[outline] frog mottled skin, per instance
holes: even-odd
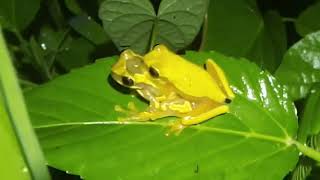
[[[190,62],[170,51],[163,45],[158,45],[150,52],[143,57],[129,50],[124,51],[117,62],[112,68],[112,77],[121,85],[134,89],[145,99],[149,102],[149,106],[144,112],[138,112],[130,102],[128,105],[130,116],[126,118],[121,118],[118,120],[127,121],[142,121],[155,120],[162,117],[171,116],[175,116],[180,118],[171,126],[170,132],[179,133],[183,128],[200,123],[218,115],[229,112],[228,104],[232,101],[234,95],[221,68],[210,59],[206,63],[206,70]],[[116,106],[116,111],[124,111],[121,107]]]

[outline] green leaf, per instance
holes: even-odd
[[[69,23],[74,30],[80,34],[85,38],[90,41],[96,45],[99,45],[107,42],[109,39],[107,35],[101,26],[97,23],[90,17],[85,15],[81,15],[72,18]]]
[[[31,22],[34,18],[39,9],[40,5],[40,0],[26,0],[28,1],[22,0],[3,0],[1,1],[0,2],[0,23],[3,27],[8,29],[12,31],[20,30],[20,31],[25,29]]]
[[[193,40],[199,31],[208,5],[208,0],[199,0],[195,1],[191,0],[181,0],[177,1],[165,0],[161,1],[157,15],[156,15],[152,6],[149,0],[106,0],[101,4],[99,12],[100,19],[102,19],[104,28],[120,51],[121,50],[128,48],[132,49],[140,53],[146,53],[153,45],[162,43],[167,45],[173,49],[178,50],[190,44]]]
[[[313,135],[320,133],[320,114],[319,110],[320,104],[320,86],[316,86],[318,87],[316,89],[315,87],[309,95],[305,106],[304,107],[304,111],[301,119],[300,122],[298,137],[298,141],[305,143],[307,139],[308,136]]]
[[[40,74],[43,80],[49,80],[52,78],[49,68],[50,70],[50,68],[47,62],[44,57],[44,52],[41,48],[39,44],[35,39],[33,36],[30,39],[30,43],[29,41],[31,51],[33,56],[33,60],[31,61],[33,65],[37,70]]]
[[[258,9],[255,3],[245,0],[211,0],[209,5],[208,16],[207,33],[204,44],[204,50],[213,50],[218,51],[225,54],[234,56],[241,57],[245,56],[254,44],[257,38],[263,29],[263,20],[259,13]]]
[[[49,177],[41,150],[31,125],[24,102],[22,94],[15,73],[1,30],[1,25],[0,28],[0,104],[0,135],[1,139],[0,144],[0,168],[1,170],[0,179],[25,179],[44,180],[49,179]]]
[[[274,75],[279,79],[279,81],[288,88],[289,94],[293,100],[296,100],[307,96],[312,86],[316,83],[320,82],[320,31],[313,33],[308,35],[304,38],[295,44],[287,51],[281,64]]]
[[[320,30],[320,25],[319,21],[320,17],[320,2],[318,2],[312,5],[300,14],[295,23],[295,26],[298,33],[302,36],[304,36],[310,33]]]
[[[74,14],[78,15],[82,14],[86,14],[85,13],[82,9],[77,1],[78,0],[64,0],[64,2],[67,8]]]
[[[280,64],[284,54],[286,50],[286,35],[285,28],[280,16],[277,12],[273,11],[268,11],[264,16],[264,26],[258,36],[246,57],[253,61],[260,67],[264,69],[268,70],[273,73]]]
[[[106,82],[111,66],[115,61],[117,57],[107,58],[58,78],[44,85],[26,92],[25,95],[34,127],[37,132],[49,163],[52,166],[79,175],[87,180],[104,178],[115,179],[182,179],[281,179],[293,168],[298,159],[298,152],[292,143],[297,131],[297,122],[294,105],[288,98],[286,93],[278,83],[269,73],[261,71],[256,65],[245,60],[229,58],[215,52],[205,53],[189,52],[186,57],[196,63],[203,64],[208,57],[214,59],[225,71],[236,97],[230,105],[231,112],[214,118],[198,125],[187,128],[178,136],[165,136],[170,121],[177,120],[173,116],[152,122],[133,122],[121,123],[116,120],[118,116],[125,116],[114,111],[114,106],[118,104],[124,106],[130,101],[134,102],[141,111],[147,105],[138,98],[128,94],[121,93],[118,86],[110,79]]]
[[[57,61],[64,69],[68,71],[74,68],[80,67],[86,65],[91,62],[93,61],[91,57],[91,53],[93,52],[95,48],[93,44],[87,40],[83,38],[79,38],[73,39],[69,37],[62,45],[58,55],[57,56]]]

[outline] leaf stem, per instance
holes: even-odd
[[[286,17],[282,17],[282,21],[284,22],[288,22],[295,23],[296,19],[294,18]]]
[[[201,43],[199,48],[198,51],[202,51],[204,48],[207,36],[208,26],[208,14],[206,13],[204,17],[203,27],[202,32]]]
[[[294,141],[294,143],[297,147],[299,151],[303,153],[305,155],[319,162],[320,162],[320,152],[319,152],[312,148],[302,144],[300,142],[296,141]]]
[[[21,33],[16,29],[14,29],[13,32],[17,38],[21,45],[22,50],[27,56],[32,57],[32,54],[29,48],[28,42],[24,39]]]
[[[158,20],[159,19],[155,18],[154,23],[152,29],[152,33],[150,39],[149,50],[150,52],[153,48],[155,44],[156,35],[157,33],[157,28]]]

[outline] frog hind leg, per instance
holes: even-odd
[[[187,126],[198,124],[203,122],[213,117],[229,112],[229,107],[226,105],[221,105],[219,106],[214,108],[208,111],[202,113],[196,116],[188,116],[182,119],[181,122],[182,125]]]
[[[206,69],[209,74],[210,74],[213,79],[215,79],[219,86],[225,93],[230,99],[233,99],[235,95],[234,94],[229,86],[229,84],[225,75],[223,71],[212,59],[208,59],[206,62]]]
[[[193,115],[187,116],[177,121],[170,125],[170,129],[169,130],[166,134],[168,136],[172,134],[179,135],[183,130],[185,128],[189,126],[198,124],[208,120],[213,117],[229,112],[229,107],[226,105],[221,105],[209,110],[205,109],[207,108],[206,106],[200,107],[196,110],[199,111],[203,110],[203,112],[197,115]]]

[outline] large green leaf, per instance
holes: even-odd
[[[166,0],[162,0],[159,7],[158,13],[156,14],[152,5],[149,0],[106,0],[100,5],[99,15],[103,22],[104,27],[108,34],[119,49],[122,50],[126,48],[130,48],[141,53],[145,53],[153,45],[161,43],[170,46],[172,49],[177,50],[182,48],[190,44],[197,34],[200,28],[208,4],[208,0],[199,0],[195,1],[191,0],[180,0],[176,1]]]
[[[295,23],[295,26],[298,33],[302,36],[304,36],[310,33],[320,30],[320,25],[319,21],[320,17],[320,2],[319,2],[312,5],[300,14]]]
[[[277,70],[275,75],[283,85],[287,87],[289,91],[289,95],[295,100],[305,97],[309,92],[310,88],[316,83],[320,82],[320,31],[313,33],[308,35],[304,38],[295,44],[287,51],[281,64]]]
[[[212,58],[224,69],[235,93],[236,97],[230,106],[231,112],[214,118],[204,123],[187,128],[178,136],[165,136],[169,121],[174,121],[174,117],[166,118],[152,122],[135,122],[119,123],[116,119],[120,116],[125,116],[114,111],[114,107],[117,103],[125,107],[129,101],[135,102],[140,109],[146,108],[146,104],[134,96],[119,91],[120,87],[115,85],[110,79],[106,81],[116,57],[103,59],[94,64],[71,72],[37,88],[27,91],[25,95],[35,130],[36,129],[47,158],[49,165],[77,174],[86,179],[200,179],[281,179],[293,168],[298,158],[298,152],[292,144],[297,130],[297,121],[293,104],[288,98],[287,94],[270,74],[262,71],[255,65],[246,60],[232,59],[217,53],[190,53],[185,56],[198,64],[203,64],[207,58]]]
[[[263,20],[259,13],[258,9],[255,3],[252,3],[252,1],[244,0],[211,0],[208,10],[208,22],[207,33],[204,44],[204,50],[215,50],[223,53],[229,55],[241,57],[245,56],[254,44],[257,38],[261,32],[263,28]]]
[[[8,28],[10,30],[23,30],[28,25],[29,25],[35,16],[40,6],[40,0],[26,0],[28,1],[22,0],[3,0],[1,1],[0,2],[0,23],[4,28]]]

